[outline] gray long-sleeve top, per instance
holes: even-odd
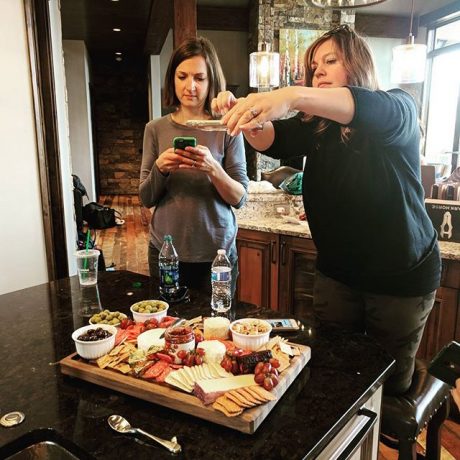
[[[206,174],[196,170],[178,170],[166,176],[161,173],[155,163],[159,155],[173,144],[173,138],[179,136],[196,136],[197,144],[207,146],[215,159],[220,163],[229,176],[240,183],[247,191],[248,181],[243,140],[242,136],[232,137],[223,132],[207,132],[175,123],[169,115],[147,123],[144,134],[143,153],[140,178],[140,198],[145,207],[154,207],[150,228],[150,241],[157,249],[161,248],[165,234],[172,235],[174,245],[182,262],[209,262],[213,260],[218,249],[222,248],[234,252],[237,229],[236,219],[230,205],[223,200]],[[247,198],[245,194],[235,208],[241,207]]]

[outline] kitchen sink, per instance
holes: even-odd
[[[94,460],[94,457],[89,454],[74,443],[66,439],[53,429],[38,429],[28,433],[13,441],[1,447],[0,448],[0,458],[10,460]]]

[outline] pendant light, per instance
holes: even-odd
[[[261,5],[264,9],[263,20],[263,40],[260,51],[254,52],[250,54],[249,76],[249,80],[250,87],[256,88],[260,91],[269,91],[271,88],[279,86],[279,53],[273,52],[270,51],[270,46],[266,40],[266,5]]]
[[[423,82],[425,75],[425,70],[427,46],[423,44],[415,44],[412,32],[414,9],[414,0],[412,1],[409,36],[405,45],[400,45],[393,48],[393,57],[391,71],[391,79],[393,83],[402,84],[407,84]]]
[[[353,9],[363,7],[367,7],[381,3],[387,0],[309,0],[311,5],[319,8],[328,9]]]

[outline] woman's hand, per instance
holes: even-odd
[[[157,159],[156,164],[158,168],[163,175],[166,175],[176,170],[183,161],[183,157],[180,154],[181,150],[174,150],[174,148],[169,148],[161,153]]]
[[[452,389],[451,394],[452,392],[452,396],[459,410],[460,410],[460,378],[456,379],[456,386]]]
[[[290,112],[293,99],[293,91],[289,88],[282,89],[264,93],[251,93],[246,98],[242,98],[235,100],[231,109],[226,113],[222,119],[222,123],[226,125],[230,134],[233,136],[238,134],[242,131],[249,131],[260,130],[265,122],[281,118]]]
[[[233,94],[229,91],[224,91],[219,93],[218,93],[217,97],[213,98],[211,105],[211,110],[213,114],[220,115],[224,115],[236,104],[237,100]]]
[[[188,146],[183,150],[177,149],[176,152],[180,153],[182,160],[181,164],[179,166],[180,169],[192,169],[204,172],[212,175],[216,170],[218,166],[218,162],[214,158],[211,153],[208,147],[202,145],[198,145],[195,147]]]

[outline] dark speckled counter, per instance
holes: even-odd
[[[164,449],[130,437],[116,434],[107,425],[107,417],[112,414],[124,415],[132,424],[164,438],[177,437],[184,451],[176,457],[191,459],[291,459],[314,458],[354,414],[359,407],[384,381],[389,374],[392,364],[391,358],[365,336],[326,331],[307,323],[301,333],[286,335],[291,341],[309,345],[312,350],[312,359],[254,435],[248,435],[76,379],[61,375],[57,361],[75,351],[70,334],[88,320],[78,315],[86,292],[73,277],[0,296],[1,371],[0,376],[0,416],[15,409],[24,412],[27,418],[21,425],[11,428],[0,427],[0,459],[5,457],[7,444],[38,428],[52,428],[63,437],[80,447],[92,457],[99,459],[157,459],[175,457]],[[157,297],[156,286],[150,286],[148,277],[128,272],[103,272],[100,277],[98,288],[103,307],[128,312],[131,304],[139,300]],[[172,306],[172,314],[188,318],[210,314],[209,299],[192,291],[191,303]],[[262,312],[253,306],[242,304],[232,308],[232,317],[265,316],[275,312]]]

